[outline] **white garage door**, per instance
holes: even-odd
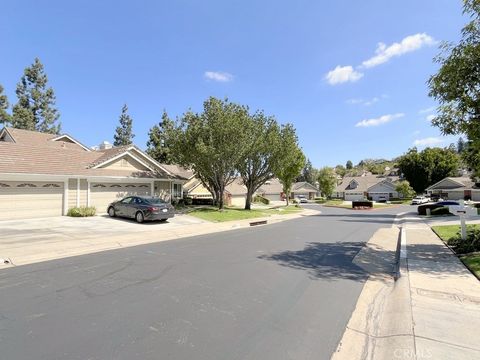
[[[109,204],[130,195],[140,195],[149,196],[151,193],[151,188],[150,184],[126,184],[104,183],[92,183],[90,190],[90,205],[96,207],[98,213],[105,213]]]
[[[63,202],[63,183],[31,182],[6,182],[0,181],[0,220],[7,220],[27,218],[58,216],[62,216]]]
[[[363,192],[358,192],[354,193],[345,193],[345,200],[348,201],[353,201],[364,200],[364,196]]]

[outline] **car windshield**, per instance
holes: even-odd
[[[151,197],[153,198],[144,198],[145,201],[151,204],[164,204],[166,203],[163,199],[155,197]]]

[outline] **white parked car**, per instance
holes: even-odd
[[[417,196],[412,199],[411,205],[417,205],[425,203],[427,203],[431,200],[429,198],[422,196]]]
[[[308,203],[308,201],[305,195],[298,195],[296,198],[296,199],[298,202],[299,203]]]

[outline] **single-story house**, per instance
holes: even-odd
[[[313,185],[307,182],[297,182],[293,184],[291,193],[291,197],[295,198],[299,195],[304,195],[307,199],[312,200],[316,197],[317,197],[319,190]]]
[[[272,178],[264,183],[257,191],[257,195],[258,194],[272,201],[285,201],[285,195],[283,191],[283,185],[278,178]],[[299,195],[303,195],[310,199],[314,199],[318,194],[318,189],[313,185],[307,182],[297,182],[292,185],[293,186],[289,197],[293,198]]]
[[[226,186],[224,196],[225,205],[229,206],[244,207],[246,201],[247,189],[243,183],[242,179],[238,177],[233,182]],[[214,199],[212,195],[199,179],[193,176],[184,184],[184,196],[193,198],[194,203],[210,202]]]
[[[467,177],[447,177],[436,183],[427,188],[426,192],[431,195],[435,195],[440,197],[444,199],[456,200],[465,199],[470,199],[476,201],[480,201],[480,189],[477,185],[471,178]]]
[[[366,176],[347,177],[343,178],[342,182],[335,189],[332,197],[342,199],[349,201],[362,200],[366,198],[369,198],[375,201],[382,199],[386,199],[399,198],[399,193],[395,191],[396,183],[399,179],[397,176],[390,176],[364,175]]]
[[[114,147],[104,142],[97,150],[87,147],[68,134],[55,135],[6,127],[0,131],[0,219],[10,219],[66,215],[70,208],[81,206],[94,206],[100,214],[106,211],[109,203],[130,194],[159,196],[169,201],[174,197],[182,197],[182,186],[186,179],[170,170],[133,145]]]

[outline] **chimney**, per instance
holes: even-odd
[[[99,146],[99,150],[105,150],[110,149],[114,146],[107,141],[103,141]]]

